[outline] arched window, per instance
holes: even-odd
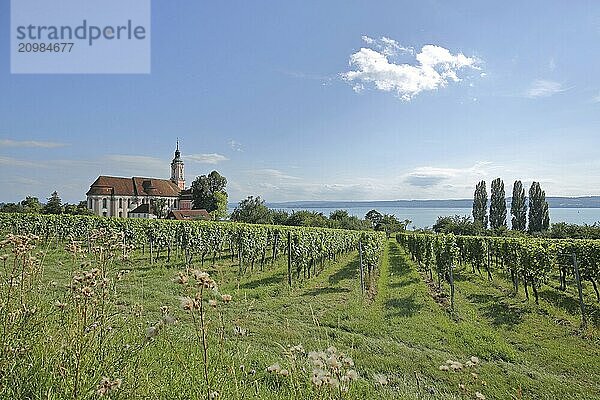
[[[119,208],[122,208],[123,206],[122,202],[122,198],[119,198]]]
[[[103,203],[103,208],[107,208],[107,199],[105,198],[103,198],[103,202],[102,205]]]

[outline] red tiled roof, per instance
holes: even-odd
[[[95,182],[91,186],[86,195],[108,195],[131,196],[149,196],[172,197],[178,197],[181,190],[177,185],[169,180],[162,179],[137,177],[129,178],[105,176],[99,176]]]
[[[204,219],[211,219],[210,214],[206,210],[202,209],[196,210],[172,210],[169,214],[167,218],[169,219],[184,220],[189,220],[201,218]]]
[[[146,203],[140,205],[131,211],[129,211],[130,215],[132,213],[140,213],[149,214],[150,212],[150,205]]]

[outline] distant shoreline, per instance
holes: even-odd
[[[419,208],[471,208],[473,203],[473,199],[454,199],[450,200],[403,200],[381,201],[300,201],[267,203],[268,207],[273,209],[282,208],[288,209],[291,208],[306,209],[315,208],[340,208],[373,207],[371,208],[384,207]],[[600,196],[587,196],[585,197],[546,197],[550,208],[600,208]],[[507,198],[507,205],[510,209],[511,198]],[[228,206],[234,209],[237,204],[233,203]]]

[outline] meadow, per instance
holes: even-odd
[[[360,257],[356,250],[347,251],[314,266],[313,275],[299,274],[288,285],[288,261],[285,254],[241,270],[238,259],[225,249],[212,259],[188,258],[179,253],[152,255],[147,247],[123,248],[117,236],[98,229],[88,245],[68,240],[43,240],[32,235],[12,236],[4,232],[0,255],[2,262],[2,332],[3,352],[0,361],[0,397],[41,399],[142,398],[195,399],[211,398],[238,399],[368,399],[600,399],[600,311],[592,290],[585,287],[589,318],[587,329],[581,329],[576,292],[571,283],[566,291],[557,291],[552,282],[540,288],[540,305],[511,290],[511,281],[499,276],[491,282],[464,266],[455,269],[455,308],[451,310],[444,295],[426,281],[403,247],[393,238],[386,242],[376,268],[366,275],[365,290],[361,290]]]

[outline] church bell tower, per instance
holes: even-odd
[[[171,181],[177,185],[183,191],[185,187],[184,170],[184,163],[181,158],[181,154],[179,148],[179,142],[177,139],[177,144],[174,158],[171,163]]]

